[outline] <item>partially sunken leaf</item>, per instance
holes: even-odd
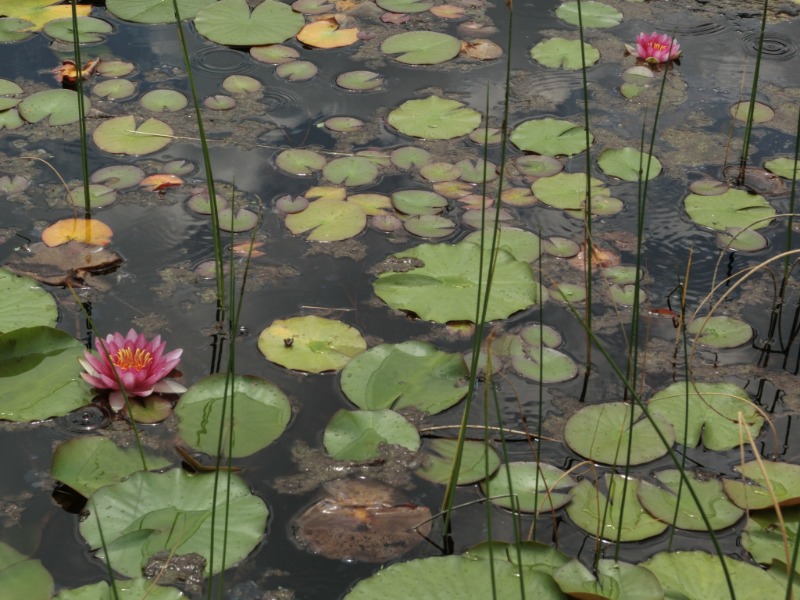
[[[751,326],[742,320],[726,316],[714,316],[707,318],[702,316],[693,320],[687,327],[687,333],[698,336],[696,341],[707,346],[721,349],[738,347],[748,342],[753,337],[753,330]]]
[[[218,452],[219,434],[223,432],[221,447],[226,457],[231,447],[230,457],[248,456],[268,446],[283,433],[292,415],[291,406],[285,394],[273,383],[260,377],[235,375],[229,380],[225,374],[214,374],[200,380],[182,395],[174,413],[179,418],[178,431],[185,442],[192,448],[213,455]]]
[[[590,0],[581,3],[574,1],[565,2],[558,7],[555,12],[557,16],[566,22],[572,25],[590,28],[609,28],[617,25],[622,21],[623,14],[614,8],[603,3]]]
[[[736,480],[725,478],[723,484],[726,493],[736,505],[749,510],[756,510],[772,507],[776,501],[781,507],[794,506],[800,504],[800,465],[763,460],[749,462],[742,465],[734,466],[734,470],[740,473],[742,480]],[[770,493],[770,486],[775,497]]]
[[[324,156],[314,151],[296,148],[283,151],[276,156],[276,165],[282,170],[289,173],[300,176],[305,176],[322,169],[327,162]]]
[[[20,116],[28,122],[36,123],[46,118],[49,125],[54,126],[65,125],[77,122],[80,118],[77,93],[67,89],[52,89],[35,93],[23,100],[17,107]],[[88,112],[91,107],[91,101],[84,95],[84,110]]]
[[[467,388],[465,384],[468,373],[462,356],[458,353],[445,353],[427,342],[410,341],[397,344],[381,344],[361,354],[348,363],[341,373],[341,388],[348,399],[362,409],[371,410],[391,408],[397,410],[410,407],[431,414],[440,412],[454,405],[466,395]]]
[[[148,119],[137,127],[135,117],[130,115],[112,118],[101,123],[92,134],[92,139],[101,150],[111,153],[133,155],[143,155],[159,151],[168,145],[172,140],[173,131],[165,122],[152,118]]]
[[[296,235],[310,231],[308,241],[322,241],[326,242],[339,241],[351,238],[360,233],[366,227],[366,213],[356,204],[334,199],[323,198],[310,203],[306,209],[300,212],[287,215],[285,221],[287,228]]]
[[[482,491],[493,504],[512,510],[540,514],[559,509],[571,501],[567,491],[576,483],[567,473],[554,466],[545,463],[525,462],[512,462],[503,465],[491,478],[480,483]]]
[[[359,30],[355,28],[341,29],[337,20],[333,17],[329,17],[306,24],[297,34],[298,41],[309,46],[327,49],[348,46],[357,43]]]
[[[419,65],[438,64],[450,60],[458,55],[461,47],[459,40],[452,36],[442,33],[427,31],[416,31],[392,35],[381,44],[381,50],[387,54],[397,54],[395,60],[404,64]]]
[[[258,342],[259,349],[267,359],[287,368],[314,373],[340,370],[355,356],[366,350],[366,342],[356,329],[339,321],[313,316],[306,316],[274,321],[270,326],[261,332]]]
[[[587,138],[585,129],[567,121],[548,118],[524,121],[512,131],[510,138],[513,144],[522,150],[536,153],[552,157],[563,155],[570,156],[584,151],[587,147],[586,142]],[[589,134],[588,138],[590,145],[593,140],[593,135]]]
[[[4,542],[0,542],[0,585],[6,598],[24,598],[28,600],[50,600],[54,589],[54,579],[39,560],[29,558]]]
[[[661,415],[672,424],[677,435],[677,442],[689,447],[694,447],[700,443],[701,435],[706,450],[721,451],[739,446],[743,437],[738,420],[740,415],[753,437],[757,437],[764,421],[746,391],[738,386],[728,383],[691,383],[687,390],[687,382],[677,382],[654,394],[648,405],[652,413]],[[686,439],[684,440],[684,428],[686,428]]]
[[[566,70],[580,70],[583,66],[580,40],[569,40],[562,38],[550,38],[536,44],[531,51],[531,57],[543,66],[551,68],[562,68]],[[583,43],[583,56],[585,56],[586,66],[590,66],[598,61],[600,57],[599,51],[591,45]]]
[[[84,436],[70,439],[58,446],[53,456],[51,467],[51,474],[53,478],[67,485],[87,498],[102,486],[119,482],[134,472],[145,469],[139,451],[135,448],[120,449],[110,438],[99,436]],[[164,468],[170,464],[168,460],[148,454],[145,455],[147,469],[151,470]]]
[[[175,21],[175,13],[172,0],[107,0],[106,5],[108,11],[115,16],[123,20],[146,24],[171,23]],[[180,14],[182,19],[192,19],[200,8],[215,1],[213,0],[178,0],[177,2]]]
[[[335,413],[326,427],[323,437],[323,444],[328,454],[336,460],[365,461],[379,457],[384,445],[394,445],[403,447],[415,453],[420,447],[420,438],[416,428],[407,420],[399,414],[391,410],[350,411],[342,409]]]
[[[71,218],[58,221],[46,228],[42,233],[42,240],[47,246],[54,247],[75,240],[89,244],[106,245],[111,242],[112,230],[104,223],[94,219]]]
[[[480,481],[493,474],[500,467],[500,459],[496,451],[488,443],[466,440],[462,449],[459,473],[457,481],[457,485],[466,485]],[[421,465],[415,472],[419,477],[435,483],[445,484],[449,481],[457,451],[457,440],[449,439],[435,439],[425,442],[424,449],[421,459]]]
[[[179,468],[163,473],[136,472],[123,482],[100,488],[90,499],[89,516],[80,523],[80,533],[97,556],[108,561],[115,571],[130,577],[138,576],[152,555],[161,551],[178,555],[197,553],[206,558],[205,576],[210,575],[211,560],[210,539],[213,534],[215,541],[214,548],[213,572],[217,573],[243,560],[261,541],[265,532],[268,510],[263,501],[252,494],[247,483],[234,474],[228,473],[218,478],[215,473],[191,475]],[[227,518],[211,519],[212,511]]]
[[[196,15],[195,24],[198,32],[205,37],[219,44],[235,46],[248,46],[281,43],[297,34],[305,23],[301,14],[296,13],[286,4],[272,0],[266,0],[251,10],[246,0],[220,0],[202,8]]]
[[[637,181],[655,178],[661,171],[663,167],[658,159],[631,147],[625,147],[617,149],[607,149],[603,151],[598,159],[598,165],[605,174],[626,181]]]
[[[16,329],[41,325],[55,326],[58,316],[58,310],[54,298],[33,280],[28,277],[18,276],[6,269],[0,268],[0,334]]]
[[[402,133],[412,136],[427,139],[450,139],[466,135],[479,126],[481,122],[481,115],[477,111],[466,107],[461,102],[446,99],[432,95],[425,99],[407,101],[389,113],[388,123]]]
[[[643,464],[664,456],[675,441],[675,433],[667,420],[656,416],[653,423],[646,419],[638,406],[620,402],[587,405],[575,413],[566,423],[564,433],[565,442],[574,451],[584,457],[607,464],[620,465],[634,465]],[[666,446],[658,435],[657,428],[666,440]],[[630,459],[627,457],[630,446]]]
[[[744,229],[745,228],[759,229],[767,227],[771,223],[776,211],[763,196],[736,189],[730,189],[722,194],[713,196],[706,196],[691,194],[685,198],[685,209],[690,219],[699,225],[722,231],[732,227]]]

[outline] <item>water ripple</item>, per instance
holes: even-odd
[[[257,67],[246,53],[219,46],[207,46],[194,53],[192,57],[192,66],[198,70],[213,74],[218,74],[235,73],[239,74],[252,71]]]
[[[775,33],[765,33],[763,43],[762,54],[763,58],[781,60],[789,60],[797,55],[799,47],[797,42],[790,37]],[[747,32],[740,35],[740,39],[746,53],[752,56],[757,56],[760,36],[758,32]]]

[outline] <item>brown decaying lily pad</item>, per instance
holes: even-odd
[[[300,544],[312,552],[333,559],[380,563],[397,558],[419,544],[431,530],[430,509],[409,502],[403,494],[394,488],[378,482],[364,479],[339,479],[324,484],[324,497],[299,516],[294,522],[294,533]]]
[[[97,287],[104,287],[93,280],[93,276],[110,272],[122,263],[122,257],[118,254],[102,247],[73,240],[55,247],[49,247],[42,243],[30,244],[28,252],[15,254],[4,266],[13,272],[31,277],[43,283],[60,286],[73,286],[80,287],[85,284]]]
[[[594,244],[592,247],[592,256],[591,260],[592,268],[600,268],[602,269],[618,265],[621,259],[619,254],[613,249],[609,247],[605,247]],[[586,268],[587,244],[583,243],[578,254],[566,261],[573,267],[582,270]]]

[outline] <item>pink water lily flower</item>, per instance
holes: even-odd
[[[651,64],[666,63],[680,58],[681,52],[679,43],[668,35],[654,32],[647,34],[643,32],[637,35],[635,47],[627,44],[625,46],[627,51],[631,54]]]
[[[86,351],[84,359],[78,359],[86,371],[80,375],[95,388],[112,390],[108,401],[115,412],[121,410],[125,404],[124,395],[114,373],[115,369],[127,396],[147,397],[154,392],[167,393],[181,393],[186,391],[185,387],[172,380],[166,378],[179,362],[183,349],[177,349],[165,354],[166,343],[161,341],[160,335],[148,342],[144,336],[131,329],[124,338],[120,332],[109,334],[104,341],[96,338],[95,343],[97,354]]]

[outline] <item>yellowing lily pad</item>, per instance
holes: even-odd
[[[304,316],[275,321],[261,333],[258,342],[259,349],[267,359],[287,368],[314,373],[341,370],[353,357],[366,350],[366,342],[356,329],[339,321],[313,316]]]
[[[159,151],[168,145],[172,140],[172,130],[166,123],[154,118],[148,119],[137,127],[135,116],[129,115],[112,118],[105,121],[95,129],[92,138],[96,145],[102,150],[113,154],[143,155]]]
[[[341,29],[337,20],[333,17],[328,17],[305,25],[296,36],[299,41],[309,46],[326,49],[349,46],[357,42],[359,30],[356,28]]]
[[[69,3],[63,5],[61,0],[3,0],[0,12],[3,16],[21,19],[28,21],[32,24],[27,30],[38,31],[47,23],[55,19],[72,18],[72,8]],[[76,5],[78,16],[88,16],[93,8],[88,5]]]
[[[42,240],[47,246],[54,247],[73,240],[96,245],[107,245],[111,241],[112,229],[102,222],[94,219],[70,218],[55,222],[42,232]]]

